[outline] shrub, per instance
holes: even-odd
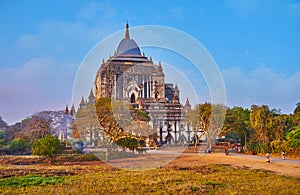
[[[31,152],[31,146],[30,142],[21,138],[15,138],[14,140],[10,142],[9,147],[9,148],[8,152],[12,154],[20,155],[24,155],[32,153]]]
[[[60,142],[57,138],[50,135],[47,135],[43,138],[39,139],[33,143],[32,148],[32,150],[33,154],[43,156],[49,157],[50,161],[49,163],[51,164],[54,157],[59,152],[60,148]]]
[[[128,137],[124,137],[126,138],[122,138],[116,141],[116,145],[117,144],[122,147],[125,148],[129,148],[127,149],[133,150],[138,147],[138,140],[134,138]]]

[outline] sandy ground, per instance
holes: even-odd
[[[252,169],[256,169],[269,170],[277,174],[291,176],[296,177],[300,177],[300,160],[284,160],[277,158],[271,158],[271,163],[266,165],[264,156],[240,155],[242,154],[231,153],[228,157],[223,153],[216,153],[203,155],[188,153],[184,153],[176,159],[170,163],[170,165],[185,166],[193,166],[211,164],[229,164],[235,167],[247,168]]]
[[[120,168],[125,168],[134,169],[142,167],[147,168],[160,167],[164,166],[169,167],[190,167],[211,164],[228,164],[234,167],[249,169],[253,169],[268,170],[280,175],[285,175],[300,178],[300,160],[283,160],[279,158],[271,158],[271,163],[266,165],[264,156],[256,156],[242,154],[232,153],[228,156],[223,153],[200,154],[198,153],[179,153],[173,152],[161,154],[160,152],[156,153],[155,152],[147,156],[135,158],[129,158],[117,160],[111,160],[110,162],[106,163],[102,161],[69,162],[62,162],[52,166],[47,166],[42,164],[36,165],[11,165],[4,163],[0,163],[0,177],[2,174],[15,175],[15,174],[19,175],[21,171],[30,172],[39,171],[40,168],[49,169],[57,169],[56,172],[63,172],[64,169],[70,169],[76,171],[86,170],[87,165],[91,171],[99,166],[108,168],[108,170],[115,167]],[[107,164],[112,166],[106,166]]]
[[[235,167],[250,169],[257,169],[268,170],[273,172],[277,174],[291,176],[296,177],[300,177],[300,160],[292,160],[288,159],[284,160],[280,158],[270,157],[271,163],[266,164],[264,156],[243,154],[237,153],[231,153],[227,157],[223,152],[219,152],[207,154],[203,151],[199,153],[183,153],[182,148],[178,149],[179,148],[167,148],[163,150],[154,150],[148,152],[149,156],[145,157],[136,158],[128,159],[123,159],[107,162],[111,165],[120,168],[128,168],[151,167],[174,166],[185,167],[212,164],[229,164]]]

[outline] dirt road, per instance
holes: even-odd
[[[190,153],[185,153],[180,155],[177,159],[171,162],[170,165],[183,166],[192,166],[210,164],[229,164],[235,167],[254,169],[269,170],[277,174],[291,176],[296,177],[300,177],[300,160],[284,160],[277,158],[271,158],[271,163],[266,165],[264,156],[256,156],[242,154],[232,153],[228,156],[223,153],[215,153],[203,155],[196,154]]]

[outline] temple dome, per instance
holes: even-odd
[[[117,50],[117,54],[119,55],[123,54],[140,55],[141,55],[140,49],[139,48],[137,44],[134,40],[130,39],[122,39],[118,46]]]
[[[132,39],[130,39],[129,30],[129,26],[127,22],[126,26],[126,30],[124,39],[122,39],[118,46],[117,50],[117,54],[120,55],[127,55],[125,54],[134,55],[141,55],[141,53],[139,47],[136,42]]]

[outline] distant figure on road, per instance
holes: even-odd
[[[227,149],[225,149],[225,155],[228,156],[229,154],[229,150]]]
[[[266,164],[270,163],[270,152],[267,152],[266,157]]]
[[[284,152],[286,151],[282,151],[282,159],[285,160],[286,153]]]

